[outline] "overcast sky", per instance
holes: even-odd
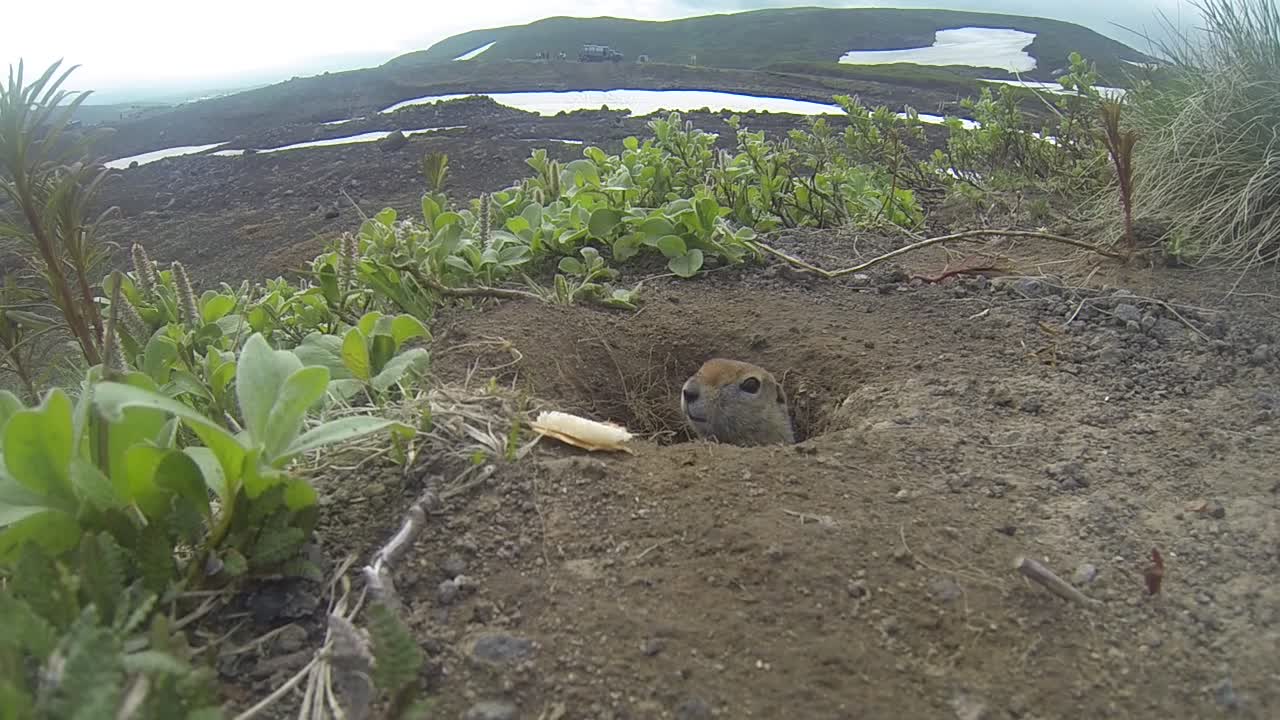
[[[1053,2],[1038,0],[898,0],[892,2],[729,0],[491,0],[482,3],[434,2],[427,0],[367,0],[357,3],[322,0],[221,0],[209,3],[176,2],[172,0],[62,0],[58,3],[15,0],[5,11],[8,28],[2,49],[6,65],[23,58],[29,73],[59,58],[81,66],[68,82],[76,88],[94,89],[97,101],[120,100],[139,93],[238,87],[320,72],[371,66],[466,30],[522,23],[554,15],[630,17],[640,19],[664,19],[756,8],[799,5],[913,7],[941,7],[1034,15],[1077,22],[1146,50],[1108,21],[1154,30],[1157,7],[1188,24],[1196,16],[1185,0],[1076,0]],[[43,26],[56,29],[48,34],[34,30]]]

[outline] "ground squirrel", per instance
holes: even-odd
[[[763,445],[795,442],[785,393],[772,374],[754,364],[721,358],[706,361],[695,375],[687,380],[682,389],[681,408],[688,423],[699,437],[733,445]]]

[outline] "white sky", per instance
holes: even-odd
[[[1071,2],[996,0],[901,0],[897,2],[729,0],[494,0],[483,2],[433,2],[429,0],[368,0],[355,4],[322,0],[220,0],[208,4],[174,0],[44,0],[8,0],[5,15],[7,28],[0,32],[0,60],[7,65],[23,58],[29,73],[42,70],[61,56],[65,65],[80,64],[68,84],[76,89],[89,88],[104,96],[120,89],[220,88],[280,80],[296,75],[374,65],[408,51],[423,49],[448,36],[473,29],[523,23],[554,15],[597,16],[607,15],[645,19],[664,19],[766,6],[805,5],[852,6],[936,6],[1024,13],[1077,21],[1114,36],[1118,33],[1094,20],[1124,8],[1127,15],[1118,19],[1150,17],[1155,6],[1169,8],[1184,4],[1183,0],[1138,0],[1120,5],[1112,0],[1075,0]],[[27,30],[45,26],[57,28],[49,33]]]

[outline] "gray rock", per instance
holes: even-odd
[[[1134,323],[1140,323],[1142,316],[1138,307],[1134,305],[1126,303],[1122,303],[1115,306],[1113,313],[1116,318],[1121,324]]]
[[[1073,573],[1072,579],[1072,583],[1078,586],[1083,586],[1092,583],[1096,578],[1098,572],[1096,567],[1092,564],[1086,562],[1078,565]]]
[[[379,142],[380,148],[384,151],[396,151],[403,147],[407,144],[407,138],[401,130],[395,130],[384,138]]]
[[[962,589],[953,579],[945,577],[935,577],[929,583],[929,591],[932,598],[935,602],[942,603],[949,603],[962,596]]]
[[[1156,327],[1158,320],[1153,314],[1147,314],[1142,317],[1140,323],[1141,327],[1144,332],[1151,332]]]
[[[470,653],[474,659],[491,664],[512,664],[528,658],[534,651],[534,642],[528,639],[500,633],[484,634],[475,640]]]
[[[451,579],[440,582],[437,588],[437,599],[441,604],[448,605],[453,603],[457,598],[459,594],[459,589],[457,583]]]
[[[487,700],[477,703],[467,710],[464,716],[464,720],[515,720],[518,710],[515,705],[507,701]]]
[[[712,711],[709,705],[699,697],[689,697],[682,701],[676,708],[674,714],[676,720],[709,720],[712,716]]]
[[[1263,365],[1269,362],[1271,355],[1271,349],[1269,345],[1263,344],[1256,347],[1251,354],[1249,360],[1252,365]]]
[[[443,573],[449,578],[453,578],[466,572],[466,562],[459,554],[451,554],[442,561],[440,567]]]
[[[1045,469],[1046,474],[1052,479],[1056,481],[1062,489],[1073,489],[1087,487],[1089,483],[1085,477],[1083,464],[1077,461],[1064,461],[1050,464]]]
[[[1216,687],[1214,693],[1216,702],[1224,708],[1232,710],[1238,709],[1241,705],[1241,699],[1234,689],[1233,684],[1230,678],[1224,678]]]

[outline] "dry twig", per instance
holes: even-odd
[[[1039,584],[1058,597],[1090,607],[1101,605],[1100,601],[1088,597],[1040,563],[1020,555],[1014,562],[1014,568],[1025,577]]]
[[[908,245],[854,266],[832,271],[820,268],[759,241],[752,241],[753,245],[796,266],[814,273],[826,279],[832,279],[846,275],[864,271],[876,265],[899,256],[933,245],[964,239],[993,236],[1042,239],[1074,246],[1111,258],[1123,259],[1122,255],[1093,244],[1058,235],[1033,231],[981,229],[962,232],[930,238]]]

